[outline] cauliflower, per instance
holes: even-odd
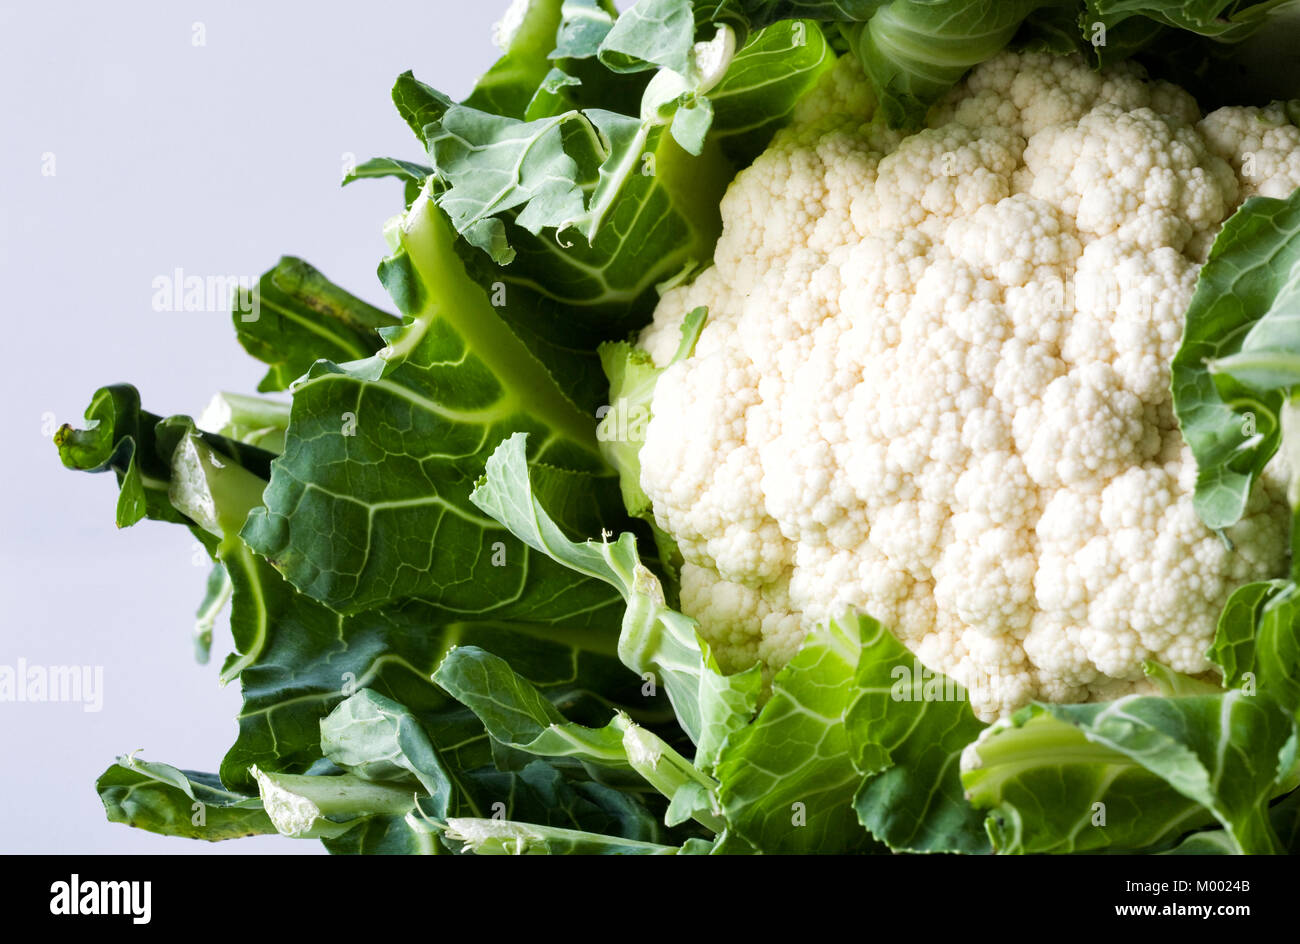
[[[1269,109],[1225,108],[1203,118],[1190,95],[1126,65],[1098,74],[1077,58],[1005,53],[979,66],[931,114],[930,127],[904,138],[871,121],[872,95],[853,57],[844,57],[765,153],[737,177],[722,203],[723,230],[711,269],[665,294],[638,344],[662,367],[641,454],[641,481],[659,523],[682,551],[681,603],[729,671],[761,662],[769,673],[790,660],[810,626],[852,607],[889,625],[925,664],[965,685],[977,714],[987,721],[1035,699],[1084,702],[1144,690],[1145,659],[1191,674],[1204,673],[1217,616],[1237,584],[1282,573],[1289,553],[1286,484],[1277,468],[1263,477],[1242,520],[1221,538],[1201,525],[1191,505],[1197,467],[1172,413],[1170,367],[1198,271],[1222,222],[1249,194],[1285,194],[1300,185],[1300,131]],[[691,356],[671,363],[683,315],[702,304],[709,318]]]

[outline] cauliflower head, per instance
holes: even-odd
[[[1220,225],[1248,195],[1288,193],[1300,184],[1300,130],[1267,109],[1225,108],[1203,118],[1190,95],[1129,65],[1098,73],[1077,58],[1005,53],[979,67],[933,111],[928,128],[904,137],[871,120],[872,94],[853,57],[844,57],[763,154],[736,178],[722,203],[723,229],[711,268],[664,295],[639,344],[662,367],[641,452],[641,481],[658,523],[682,549],[681,602],[728,671],[761,662],[769,673],[790,660],[810,626],[852,608],[881,620],[926,664],[966,686],[977,714],[987,721],[1034,699],[1083,702],[1144,690],[1145,659],[1191,674],[1204,673],[1218,613],[1237,584],[1282,573],[1288,554],[1288,515],[1282,471],[1270,468],[1226,541],[1203,526],[1192,509],[1197,467],[1173,416],[1169,372],[1197,275]],[[691,356],[672,363],[683,316],[702,304],[709,318]]]

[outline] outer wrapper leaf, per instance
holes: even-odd
[[[707,93],[713,116],[710,131],[720,139],[723,150],[738,167],[747,165],[761,152],[777,129],[788,120],[798,102],[834,65],[836,57],[820,27],[813,20],[790,20],[774,24],[756,33],[736,55],[722,80]]]
[[[632,72],[661,67],[685,75],[691,68],[690,51],[696,37],[696,18],[690,0],[640,0],[620,16],[601,44],[598,55],[603,63],[614,72]]]
[[[514,749],[549,758],[572,758],[589,765],[631,770],[623,745],[623,727],[613,724],[595,729],[572,723],[528,681],[520,676],[503,660],[477,647],[461,646],[450,651],[433,674],[433,680],[476,714],[496,741]]]
[[[552,59],[563,59],[567,58],[584,59],[596,56],[602,42],[612,28],[618,12],[609,0],[565,0],[562,4],[562,21],[556,36],[555,50],[550,54]]]
[[[995,808],[987,823],[996,850],[1015,852],[1066,852],[1105,849],[1134,850],[1173,841],[1211,816],[1222,824],[1236,852],[1276,853],[1282,846],[1268,823],[1267,806],[1295,764],[1295,720],[1268,697],[1231,693],[1183,697],[1131,696],[1107,703],[1082,705],[1034,705],[1017,714],[1009,724],[992,727],[967,756],[962,779],[970,799],[978,808]]]
[[[402,785],[372,782],[352,774],[302,775],[263,771],[254,766],[251,771],[256,780],[264,809],[279,833],[291,838],[306,839],[330,839],[340,837],[356,827],[357,823],[376,816],[388,818],[402,817],[415,807],[415,793]]]
[[[854,681],[861,644],[862,625],[856,617],[846,617],[812,629],[798,653],[773,679],[771,696],[752,725],[734,733],[723,748],[716,771],[724,814],[734,834],[766,852],[821,853],[873,851],[874,843],[859,824],[852,801],[863,778],[854,767],[846,718],[854,699]]]
[[[452,779],[418,720],[402,705],[370,689],[365,689],[340,703],[321,723],[321,751],[330,760],[367,780],[390,781],[413,778],[430,797],[430,805],[445,817],[451,808],[454,788]]]
[[[1299,190],[1287,200],[1250,198],[1224,225],[1199,276],[1196,290],[1187,313],[1184,340],[1172,363],[1174,404],[1185,438],[1196,457],[1199,471],[1194,502],[1201,519],[1211,528],[1225,529],[1240,519],[1256,478],[1279,448],[1283,379],[1262,366],[1300,356],[1300,332],[1296,328],[1296,307],[1300,302],[1300,194]]]
[[[1249,36],[1262,26],[1273,11],[1284,5],[1285,0],[1240,3],[1229,0],[1200,0],[1190,3],[1165,0],[1087,0],[1085,17],[1114,27],[1132,17],[1145,17],[1155,22],[1227,42],[1239,41]]]
[[[1221,615],[1210,657],[1223,669],[1225,686],[1265,694],[1294,715],[1300,712],[1300,679],[1297,675],[1300,658],[1300,595],[1295,584],[1287,581],[1271,581],[1248,584],[1234,592]]]
[[[605,588],[535,555],[468,503],[469,491],[493,444],[516,429],[536,432],[533,461],[555,466],[541,481],[566,526],[586,535],[623,520],[614,479],[599,460],[592,423],[567,400],[546,369],[495,313],[485,288],[470,279],[452,248],[452,234],[436,205],[424,198],[412,207],[400,235],[401,247],[380,273],[409,321],[386,335],[388,348],[369,359],[340,365],[319,362],[296,388],[284,453],[274,462],[264,510],[255,511],[242,534],[252,548],[272,561],[296,587],[335,610],[350,613],[415,597],[465,619],[519,619],[592,628],[617,625],[618,597]]]
[[[121,757],[95,783],[109,821],[122,823],[159,834],[212,841],[275,833],[275,828],[264,811],[258,797],[228,791],[214,774],[177,770],[169,765],[139,760],[133,757]]]
[[[470,499],[531,547],[575,571],[614,586],[626,603],[618,649],[622,663],[665,689],[683,730],[697,746],[696,764],[706,771],[711,769],[727,737],[747,723],[757,701],[761,679],[757,666],[745,673],[724,677],[709,649],[699,636],[694,621],[668,607],[658,578],[640,562],[633,534],[625,533],[614,542],[574,542],[565,536],[535,496],[526,460],[525,435],[516,433],[497,448]]]
[[[141,409],[138,391],[129,385],[115,385],[98,389],[85,413],[87,427],[81,431],[65,424],[54,436],[64,467],[87,472],[114,471],[120,486],[115,519],[119,528],[130,526],[143,518],[192,525],[196,523],[172,502],[173,463],[177,449],[193,437],[206,448],[224,456],[226,462],[250,471],[252,475],[266,476],[272,455],[263,450],[219,435],[195,430],[189,417],[162,418]],[[201,541],[212,542],[195,527]]]
[[[1289,855],[1300,854],[1300,791],[1295,791],[1272,805],[1269,810],[1269,820],[1283,847]],[[1218,829],[1198,832],[1191,835],[1174,847],[1159,854],[1172,855],[1231,855],[1237,853],[1235,843],[1226,831]]]
[[[897,0],[880,7],[856,36],[855,51],[879,96],[882,112],[891,127],[920,127],[929,108],[957,83],[970,67],[997,54],[1007,45],[1024,19],[1037,8],[1049,5],[1041,0],[1007,0],[976,2],[953,0],[920,3]]]
[[[629,704],[635,710],[655,710],[641,694],[638,679],[628,677],[615,658],[585,649],[580,641],[564,642],[563,626],[552,627],[554,640],[526,624],[447,619],[425,605],[413,604],[343,617],[297,592],[263,562],[252,555],[227,561],[235,587],[232,618],[244,705],[239,718],[239,737],[221,765],[225,783],[250,785],[248,768],[306,773],[322,757],[320,723],[343,700],[367,687],[403,706],[419,719],[446,763],[459,769],[475,769],[493,761],[488,735],[474,715],[429,680],[446,652],[456,643],[474,644],[495,654],[582,721],[592,721],[608,711],[608,703]]]
[[[384,346],[378,329],[399,324],[398,318],[366,303],[329,282],[319,271],[300,259],[286,256],[262,276],[255,290],[240,290],[232,309],[232,319],[238,339],[248,353],[271,367],[258,386],[259,391],[285,390],[317,360],[344,361],[366,358]]]
[[[503,55],[478,81],[464,104],[474,108],[512,117],[523,118],[531,100],[552,67],[548,56],[554,47],[556,34],[561,22],[561,1],[557,0],[526,0],[512,34],[508,39]]]
[[[449,821],[447,834],[450,841],[461,844],[466,851],[481,855],[545,855],[568,854],[595,855],[674,855],[678,850],[673,847],[564,828],[503,820],[457,818]]]
[[[965,691],[942,674],[930,672],[878,622],[865,617],[860,621],[864,639],[855,677],[856,698],[846,720],[856,768],[866,776],[853,801],[860,823],[894,851],[984,853],[991,849],[983,827],[983,816],[966,802],[960,776],[960,754],[986,727],[972,713]]]

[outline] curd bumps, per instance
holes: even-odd
[[[1285,571],[1290,527],[1283,470],[1274,462],[1226,542],[1199,522],[1192,505],[1197,466],[1174,417],[1169,373],[1199,269],[1222,222],[1250,195],[1285,195],[1300,185],[1300,132],[1279,109],[1226,108],[1202,117],[1192,96],[1129,65],[1098,73],[1077,58],[1005,53],[979,66],[931,113],[929,128],[905,137],[871,121],[875,101],[854,58],[845,56],[755,163],[738,175],[721,204],[724,227],[712,267],[664,296],[640,342],[661,366],[672,360],[684,314],[707,305],[708,319],[692,356],[668,367],[658,381],[641,457],[641,481],[658,521],[684,553],[681,602],[728,670],[786,664],[811,625],[852,608],[885,622],[928,665],[968,687],[978,716],[990,720],[1032,700],[1091,701],[1147,689],[1142,664],[1151,659],[1182,673],[1205,673],[1217,618],[1234,587]]]

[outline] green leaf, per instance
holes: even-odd
[[[695,40],[696,26],[695,15],[690,0],[640,0],[622,14],[602,42],[599,51],[600,60],[611,70],[617,72],[635,72],[660,66],[683,75],[691,69],[689,54]]]
[[[527,624],[447,619],[430,607],[415,603],[343,617],[296,591],[256,555],[245,552],[225,559],[234,585],[232,628],[238,652],[227,661],[225,675],[239,678],[244,700],[239,717],[239,735],[222,764],[222,777],[227,784],[249,786],[249,767],[297,773],[308,771],[322,756],[320,723],[342,701],[366,688],[401,705],[418,719],[447,767],[468,771],[492,762],[489,738],[478,718],[429,679],[453,645],[474,644],[500,657],[574,717],[587,723],[608,715],[611,703],[661,721],[663,708],[642,696],[638,679],[630,678],[616,659],[584,645],[590,634],[567,632],[563,626],[540,628]]]
[[[1143,662],[1143,670],[1145,675],[1156,687],[1160,694],[1169,697],[1178,697],[1216,693],[1220,690],[1220,686],[1212,682],[1177,672],[1158,662],[1148,660]]]
[[[1266,806],[1294,765],[1296,746],[1295,720],[1264,694],[1252,696],[1236,690],[1221,694],[1178,697],[1129,696],[1113,702],[1081,705],[1034,705],[992,729],[971,749],[962,778],[969,798],[980,809],[994,808],[988,822],[995,849],[1012,852],[1064,852],[1103,849],[1134,850],[1174,839],[1212,816],[1224,827],[1239,853],[1278,852],[1279,841],[1268,823]]]
[[[1282,848],[1292,855],[1300,853],[1300,791],[1294,791],[1272,805],[1268,813],[1270,822],[1281,843]],[[1161,853],[1167,855],[1232,855],[1238,852],[1230,835],[1223,828],[1194,833],[1172,848]]]
[[[205,594],[197,610],[193,635],[195,646],[195,659],[201,664],[207,664],[210,658],[213,630],[216,618],[228,603],[232,593],[232,585],[224,566],[220,561],[215,561],[206,584]]]
[[[480,818],[489,812],[492,819],[520,821],[592,832],[635,841],[660,842],[669,838],[645,804],[640,793],[618,789],[601,783],[573,778],[552,764],[535,758],[520,770],[508,772],[481,769],[464,774],[461,781],[466,790],[475,792]]]
[[[880,7],[859,34],[854,49],[876,91],[883,115],[891,127],[920,127],[930,106],[958,82],[969,68],[999,53],[1008,43],[1024,19],[1037,8],[1049,5],[1041,0],[1001,0],[997,2],[969,2],[965,0],[936,0],[924,3],[895,0]]]
[[[561,0],[523,0],[523,6],[510,12],[519,16],[511,36],[499,38],[504,42],[504,54],[478,81],[463,105],[504,116],[523,118],[531,100],[551,68],[550,55],[555,46],[557,31],[561,22]]]
[[[526,122],[457,104],[429,129],[429,153],[439,176],[447,185],[437,201],[457,231],[500,263],[509,263],[514,256],[505,246],[503,225],[496,215],[518,208],[517,224],[536,235],[545,225],[555,228],[582,227],[586,213],[586,194],[583,183],[594,179],[599,165],[610,157],[591,119],[573,112]]]
[[[1287,585],[1285,581],[1264,581],[1251,583],[1236,589],[1229,598],[1219,618],[1214,642],[1207,656],[1222,670],[1224,687],[1239,687],[1244,681],[1243,676],[1254,668],[1254,650],[1260,612],[1264,604]]]
[[[500,445],[488,461],[486,473],[470,496],[475,505],[504,525],[526,544],[576,572],[614,586],[626,603],[618,649],[622,663],[653,683],[663,683],[680,725],[697,747],[696,764],[704,771],[710,770],[728,737],[747,723],[754,710],[761,682],[758,666],[737,675],[723,676],[705,642],[699,637],[695,621],[668,607],[658,578],[640,562],[634,535],[625,532],[614,542],[575,542],[567,538],[537,499],[526,461],[526,434],[516,433]]]
[[[586,195],[585,213],[577,221],[557,214],[545,222],[545,226],[571,225],[586,237],[535,237],[506,219],[506,240],[517,254],[498,276],[512,285],[531,286],[590,322],[592,342],[621,337],[644,322],[655,301],[653,286],[707,260],[719,230],[716,209],[733,171],[718,149],[701,142],[711,114],[711,136],[733,160],[749,163],[785,119],[798,100],[836,60],[815,23],[782,23],[758,34],[734,57],[722,80],[701,100],[702,92],[690,91],[674,133],[619,114],[627,107],[611,93],[609,73],[582,79],[581,91],[599,87],[601,96],[584,91],[572,98],[571,107],[587,110],[549,113],[559,123],[589,121],[608,143],[606,160],[594,170],[596,182],[589,186],[594,158],[586,161],[577,177]],[[694,151],[703,146],[703,156],[692,160],[672,138],[693,118],[706,118],[694,129]],[[474,184],[472,165],[481,157],[467,155],[463,179]],[[572,151],[575,158],[590,151]]]
[[[338,836],[321,836],[321,842],[330,853],[336,855],[433,855],[450,853],[436,832],[412,824],[412,815],[379,814],[365,817]]]
[[[1300,717],[1300,590],[1290,581],[1270,581],[1248,584],[1236,590],[1230,598],[1219,621],[1213,646],[1207,655],[1223,669],[1225,686],[1242,690],[1250,694],[1258,692],[1268,696],[1293,715]]]
[[[599,0],[564,0],[561,7],[562,20],[556,36],[556,43],[551,59],[584,59],[596,56],[602,42],[613,26],[618,14],[612,3]]]
[[[377,329],[398,324],[397,318],[366,303],[330,283],[319,271],[300,259],[285,256],[261,277],[255,290],[239,289],[231,314],[238,339],[248,353],[270,366],[257,388],[261,391],[285,390],[318,360],[350,361],[370,357],[384,345]]]
[[[618,472],[622,499],[629,514],[636,517],[651,517],[652,505],[640,482],[640,453],[651,414],[652,398],[662,369],[656,366],[648,352],[625,341],[603,343],[599,348],[602,365],[609,380],[609,404],[604,408],[595,434],[606,461]],[[701,326],[704,318],[696,318]]]
[[[268,452],[277,454],[283,451],[285,437],[290,417],[289,404],[280,400],[220,391],[212,399],[196,421],[196,425],[201,429],[257,447]]]
[[[367,781],[414,787],[415,801],[410,813],[374,815],[326,843],[333,852],[438,852],[450,844],[443,842],[448,817],[492,815],[493,820],[516,818],[540,824],[591,830],[634,841],[658,840],[661,831],[638,796],[594,782],[567,779],[554,766],[535,760],[516,771],[499,771],[488,768],[447,769],[414,715],[396,702],[365,690],[342,703],[322,724],[322,748],[331,760]]]
[[[560,68],[552,67],[548,72],[524,112],[523,119],[529,121],[562,114],[573,109],[573,90],[581,87],[582,83],[580,79],[567,73]]]
[[[852,802],[861,823],[894,851],[985,853],[991,849],[983,827],[983,817],[966,802],[960,776],[960,754],[986,726],[974,716],[964,689],[942,674],[929,671],[878,622],[864,617],[860,622],[864,637],[855,678],[856,697],[845,720],[857,770],[866,777]]]
[[[392,99],[400,115],[424,146],[426,140],[424,130],[428,125],[434,123],[452,104],[451,100],[441,93],[415,78],[412,72],[408,71],[401,74],[396,81],[391,93]]]
[[[422,164],[393,158],[381,157],[368,160],[348,171],[341,184],[345,186],[359,179],[389,177],[396,177],[409,183],[420,184],[433,172],[432,168]]]
[[[503,772],[484,767],[455,773],[450,817],[437,799],[416,794],[413,808],[403,816],[389,813],[367,816],[337,836],[322,837],[328,850],[337,854],[433,854],[466,851],[462,843],[446,838],[448,818],[468,818],[490,822],[514,821],[538,827],[574,830],[589,834],[594,842],[657,844],[675,837],[666,835],[638,796],[594,782],[567,779],[557,768],[536,759],[518,771]]]
[[[276,832],[258,797],[228,791],[215,775],[181,770],[165,764],[143,761],[132,755],[120,757],[95,783],[109,821],[137,827],[157,834],[215,841]]]
[[[138,392],[126,385],[100,389],[87,412],[89,429],[81,432],[65,425],[55,438],[65,465],[94,472],[114,469],[121,487],[118,504],[119,526],[133,523],[142,516],[186,525],[214,559],[214,567],[195,619],[195,652],[200,662],[207,662],[214,620],[233,593],[224,562],[229,555],[245,551],[236,535],[252,507],[260,503],[272,454],[234,439],[198,430],[187,416],[174,416],[163,419],[139,409]]]
[[[1197,827],[1213,823],[1213,816],[1193,799],[1184,796],[1159,777],[1114,749],[1089,740],[1084,730],[1047,713],[1043,707],[1032,706],[993,726],[963,757],[962,780],[968,800],[978,809],[989,811],[985,824],[996,852],[1007,854],[1078,853],[1105,851],[1128,852],[1167,842]]]
[[[702,154],[707,134],[713,122],[714,114],[711,101],[705,97],[698,97],[692,102],[679,105],[674,114],[670,127],[671,136],[689,153],[696,156]]]
[[[1172,363],[1174,404],[1185,438],[1198,462],[1198,476],[1194,503],[1199,516],[1210,528],[1225,529],[1240,520],[1256,478],[1278,450],[1283,393],[1277,388],[1289,382],[1277,370],[1278,361],[1300,354],[1300,333],[1296,329],[1296,306],[1300,304],[1300,194],[1299,190],[1287,200],[1251,198],[1224,224],[1199,275],[1196,290],[1187,312],[1184,339]]]
[[[594,343],[621,336],[644,323],[654,302],[653,287],[707,261],[719,230],[717,206],[734,171],[716,144],[740,161],[751,160],[799,99],[834,62],[834,55],[814,22],[775,25],[734,56],[715,93],[686,82],[663,116],[642,119],[628,115],[628,95],[608,74],[591,76],[586,60],[564,60],[561,70],[548,72],[523,117],[484,107],[473,99],[447,109],[429,128],[429,151],[439,179],[437,199],[459,233],[491,258],[503,283],[538,294],[567,317],[579,317]],[[693,161],[678,144],[703,154]],[[713,118],[717,127],[703,140]]]
[[[266,481],[247,470],[240,459],[266,470],[270,455],[232,440],[200,432],[183,416],[161,421],[134,408],[117,412],[101,438],[75,437],[73,459],[97,464],[120,453],[127,432],[147,442],[156,482],[150,486],[169,520],[183,521],[208,542],[232,582],[231,627],[236,649],[223,666],[223,679],[240,678],[244,696],[239,737],[222,764],[224,782],[238,790],[252,787],[248,769],[255,764],[270,772],[306,773],[322,761],[320,720],[357,688],[369,686],[411,708],[417,718],[438,734],[437,748],[462,767],[475,768],[491,761],[488,738],[477,718],[431,683],[428,677],[448,648],[464,638],[503,656],[518,670],[583,721],[604,714],[626,692],[633,711],[657,722],[663,720],[663,708],[640,693],[639,680],[629,678],[614,656],[615,634],[557,622],[540,629],[531,623],[475,622],[418,604],[345,618],[297,592],[233,534],[259,499]],[[127,388],[106,402],[135,404],[134,391]],[[371,823],[365,835],[380,829]]]
[[[1156,854],[1167,855],[1231,855],[1236,854],[1235,846],[1231,838],[1224,830],[1205,830],[1193,833],[1171,848]]]
[[[216,552],[219,560],[226,548],[238,541],[236,536],[252,508],[259,506],[266,479],[231,457],[231,442],[199,431],[188,417],[172,416],[155,425],[155,438],[158,454],[171,456],[167,498],[172,507],[197,526],[223,542]],[[240,443],[240,449],[247,458],[261,467],[266,459]]]
[[[1167,0],[1087,0],[1084,19],[1103,22],[1109,27],[1124,22],[1127,18],[1137,16],[1149,18],[1157,23],[1211,37],[1224,42],[1235,42],[1246,38],[1264,25],[1269,15],[1284,4],[1287,0],[1270,0],[1241,3],[1230,0],[1196,0],[1192,2],[1171,2]]]
[[[654,527],[651,502],[641,485],[641,464],[639,456],[648,423],[652,417],[651,403],[659,377],[666,368],[690,356],[707,317],[707,309],[699,306],[684,317],[681,328],[681,342],[671,361],[662,368],[656,366],[648,352],[625,341],[603,343],[599,349],[602,366],[609,381],[609,404],[597,427],[596,436],[605,459],[618,473],[623,503],[630,515],[644,519]],[[656,540],[671,541],[669,536],[655,528]]]
[[[386,348],[371,358],[345,365],[318,363],[296,387],[284,453],[274,461],[264,509],[255,510],[243,532],[244,539],[302,591],[338,611],[349,613],[417,597],[461,618],[514,620],[613,630],[618,618],[618,595],[534,554],[468,503],[469,492],[494,443],[517,429],[533,432],[540,484],[567,528],[584,535],[623,521],[614,479],[599,456],[592,422],[570,403],[548,371],[497,315],[484,288],[469,278],[453,250],[451,229],[432,201],[422,198],[412,207],[400,232],[400,247],[380,273],[408,319],[401,329],[385,330]]]
[[[286,774],[263,771],[253,766],[251,773],[257,782],[264,809],[279,833],[292,838],[337,838],[357,826],[354,821],[375,816],[403,816],[415,807],[415,794],[406,787],[372,782],[350,774],[322,776]]]
[[[716,807],[716,794],[710,786],[695,779],[688,779],[672,794],[672,798],[665,816],[666,826],[675,826],[703,815],[716,818],[720,812]]]
[[[1081,30],[1078,5],[1061,3],[1039,8],[1030,14],[1022,24],[1015,38],[1015,48],[1033,52],[1048,52],[1058,55],[1068,55],[1092,50],[1090,34],[1087,38]],[[1108,46],[1115,42],[1116,37],[1108,33],[1106,40]],[[1105,51],[1099,48],[1098,53]]]
[[[714,833],[720,833],[726,825],[721,816],[717,798],[718,784],[652,732],[617,718],[616,722],[623,730],[622,744],[629,763],[642,777],[664,796],[672,799],[666,821],[667,825],[674,825],[691,817]]]
[[[715,79],[683,78],[668,91],[646,92],[647,96],[664,96],[662,115],[634,118],[610,109],[624,105],[618,99],[582,96],[582,110],[555,111],[556,95],[576,77],[548,73],[550,105],[531,104],[523,115],[490,108],[472,98],[447,110],[429,131],[429,153],[446,188],[437,199],[459,232],[503,266],[515,260],[519,240],[506,229],[515,225],[536,237],[544,228],[558,231],[553,239],[541,239],[532,251],[560,257],[577,256],[560,271],[532,281],[587,303],[606,298],[619,285],[592,285],[604,268],[637,286],[631,297],[640,297],[646,288],[681,271],[685,263],[706,260],[718,230],[716,208],[731,171],[706,138],[717,114],[719,125],[712,138],[730,143],[727,152],[742,160],[751,159],[799,99],[833,63],[834,57],[815,23],[772,26],[736,55],[714,90],[704,87]],[[667,144],[670,138],[700,159],[679,173],[680,157]],[[563,231],[574,229],[587,244],[586,251],[573,247]],[[640,14],[628,12],[606,38],[614,37]],[[667,219],[653,205],[667,197],[673,215]],[[642,264],[625,265],[628,253],[639,255]],[[578,293],[564,289],[571,279],[583,288]],[[594,81],[582,78],[576,84],[585,90]],[[601,234],[611,226],[616,230],[601,240]],[[658,125],[671,123],[671,135]]]
[[[892,127],[921,127],[929,107],[942,97],[970,67],[996,54],[1009,43],[1024,19],[1039,8],[1053,5],[1053,0],[1020,0],[998,3],[957,0],[892,0],[726,0],[692,5],[688,0],[641,0],[620,18],[601,46],[600,60],[615,71],[633,71],[661,67],[687,76],[693,68],[691,50],[697,39],[710,38],[719,23],[731,27],[742,47],[751,32],[786,20],[801,19],[826,23],[852,24],[853,46],[879,96],[882,112]],[[779,114],[784,101],[773,108]]]
[[[428,737],[414,716],[402,705],[370,689],[364,689],[340,703],[321,723],[321,750],[325,757],[363,779],[375,781],[396,781],[407,775],[414,778],[429,796],[435,809],[441,810],[444,818],[451,808],[453,787],[452,780]]]
[[[557,115],[576,109],[603,108],[625,114],[636,114],[645,83],[644,76],[613,74],[595,59],[600,45],[619,14],[611,0],[563,0],[560,10],[560,24],[554,38],[554,48],[549,54],[551,69],[545,73],[522,117],[528,120]]]
[[[1291,855],[1300,854],[1300,789],[1277,801],[1270,807],[1269,814],[1270,821],[1284,849]]]
[[[813,20],[787,20],[767,27],[754,34],[736,54],[721,81],[707,93],[713,114],[711,130],[728,156],[739,166],[746,166],[761,152],[777,129],[788,120],[798,102],[834,65],[836,57],[820,27]]]
[[[556,827],[493,819],[453,818],[447,824],[447,839],[463,845],[465,850],[480,855],[546,855],[567,854],[590,855],[672,855],[678,853],[675,847]]]
[[[1262,347],[1266,342],[1256,341],[1257,349],[1247,349],[1253,338],[1265,337],[1267,333],[1256,334],[1252,331],[1239,353],[1208,362],[1207,367],[1212,374],[1227,374],[1257,389],[1288,387],[1300,383],[1300,352],[1271,350]],[[1293,313],[1273,319],[1268,326],[1274,330],[1286,328],[1292,337],[1280,338],[1275,335],[1268,337],[1268,343],[1282,344],[1291,342],[1295,333],[1300,327],[1300,313]]]
[[[92,472],[114,471],[120,485],[116,511],[116,523],[119,528],[131,526],[143,518],[184,523],[187,519],[172,507],[167,497],[170,480],[170,456],[159,456],[153,432],[161,417],[141,410],[138,391],[128,384],[99,388],[85,412],[86,428],[80,431],[65,423],[53,437],[64,466],[71,469]]]
[[[145,518],[187,525],[208,551],[216,556],[224,529],[237,530],[252,506],[258,503],[273,454],[238,440],[196,429],[190,417],[177,415],[165,419],[141,409],[137,390],[127,384],[98,389],[86,413],[86,429],[80,431],[66,424],[53,437],[65,467],[88,472],[114,471],[118,481],[117,524],[123,528]]]
[[[796,853],[832,853],[872,851],[874,844],[858,821],[853,799],[864,778],[855,769],[846,717],[855,699],[854,682],[862,644],[863,623],[856,617],[847,617],[814,627],[793,659],[773,678],[771,697],[752,724],[732,734],[723,748],[716,771],[724,814],[732,832],[765,852]]]
[[[617,769],[630,769],[623,743],[622,725],[611,724],[598,728],[589,728],[569,722],[530,682],[519,675],[502,659],[475,646],[459,646],[449,652],[433,674],[433,681],[475,713],[495,740],[509,747],[547,758],[573,758],[588,764]]]
[[[476,268],[485,284],[499,282],[508,287],[507,319],[517,311],[527,312],[532,329],[554,340],[556,333],[550,325],[563,325],[570,341],[589,354],[600,341],[624,338],[645,323],[658,300],[657,285],[707,263],[720,230],[719,202],[734,173],[719,149],[710,145],[699,159],[688,155],[662,127],[645,131],[639,122],[607,113],[600,131],[610,136],[611,157],[595,174],[582,220],[571,220],[560,214],[543,223],[547,226],[587,226],[587,237],[581,232],[531,234],[507,215],[502,231],[514,254],[509,265],[496,263],[480,252]],[[474,162],[464,163],[464,179],[473,185]],[[596,194],[597,181],[605,184]]]

